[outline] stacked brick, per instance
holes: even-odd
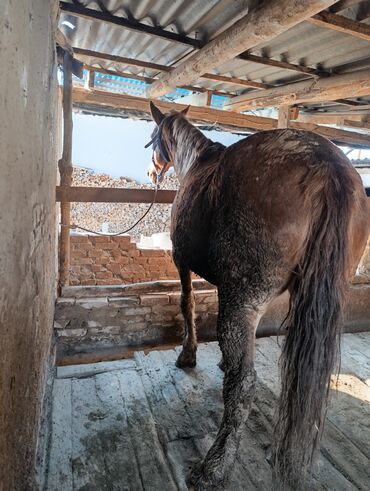
[[[178,279],[177,271],[172,259],[170,251],[155,249],[139,249],[135,243],[131,241],[130,236],[113,236],[71,235],[71,256],[70,279],[70,285],[106,285],[125,284],[157,280],[167,280]]]

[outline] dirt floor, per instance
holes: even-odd
[[[179,370],[174,366],[179,349],[135,353],[135,359],[85,365],[58,367],[54,390],[53,425],[47,491],[138,490],[186,490],[185,476],[192,464],[204,456],[214,439],[222,416],[222,373],[217,364],[221,356],[217,343],[205,343],[199,346],[198,365],[194,370]],[[307,489],[322,490],[364,490],[370,487],[370,333],[364,334],[348,334],[343,337],[341,372],[336,392],[332,389],[330,406],[319,460],[314,476]],[[277,364],[280,350],[276,338],[258,339],[256,366],[258,375],[257,394],[240,449],[227,491],[276,489],[267,457],[272,438],[274,415],[279,387]]]

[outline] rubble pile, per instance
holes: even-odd
[[[115,233],[124,230],[129,227],[145,213],[150,204],[122,203],[72,203],[71,210],[71,223],[99,232]],[[135,181],[125,177],[115,178],[106,174],[96,173],[91,170],[80,167],[73,167],[73,186],[125,188],[153,189],[153,185],[149,184],[141,184]],[[163,204],[155,204],[150,212],[137,227],[136,227],[129,233],[135,241],[139,240],[141,235],[149,236],[155,233],[169,231],[170,223],[170,215],[171,205]],[[178,179],[173,175],[167,175],[161,185],[161,189],[178,189]]]

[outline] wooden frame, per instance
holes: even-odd
[[[189,119],[199,123],[216,123],[225,127],[231,128],[235,131],[245,130],[259,131],[273,129],[277,127],[277,119],[242,114],[205,107],[190,106],[188,114]],[[143,114],[149,119],[151,119],[149,104],[149,99],[99,90],[86,90],[81,88],[75,87],[73,93],[73,97],[74,105],[78,106],[107,107],[123,109]],[[357,133],[329,127],[291,121],[290,127],[293,128],[312,131],[322,135],[330,139],[336,143],[357,147],[370,148],[370,136]],[[175,110],[180,111],[187,106],[180,104],[159,101],[157,105],[162,111],[167,112],[171,110]]]

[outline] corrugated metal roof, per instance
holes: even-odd
[[[155,26],[205,42],[210,40],[247,13],[248,7],[257,0],[109,0],[105,1],[85,0],[82,5],[100,11],[99,4],[104,6],[113,15],[135,20],[148,25]],[[351,71],[356,69],[356,63],[361,68],[370,67],[370,44],[365,40],[303,22],[270,41],[254,48],[251,53],[287,62],[332,71],[351,62]],[[73,46],[174,67],[193,51],[192,47],[158,37],[134,31],[109,23],[73,16],[62,12],[60,22],[62,29]],[[279,85],[306,78],[306,75],[293,71],[264,65],[239,59],[233,59],[214,69],[214,73],[246,79],[273,85]],[[155,70],[123,65],[111,61],[92,59],[87,60],[90,65],[152,78],[160,74]],[[194,85],[212,90],[223,91],[239,94],[250,90],[239,86],[199,78]],[[116,84],[117,91],[124,91],[137,95],[146,85],[125,79]],[[370,24],[370,19],[364,19],[364,3],[359,0],[358,4],[339,13],[355,20],[360,16],[363,22]],[[101,86],[111,90],[114,83],[108,74],[100,78]],[[181,97],[182,91],[178,91],[170,97]],[[370,17],[370,2],[365,2],[367,5]],[[65,3],[79,3],[75,1],[69,0]]]

